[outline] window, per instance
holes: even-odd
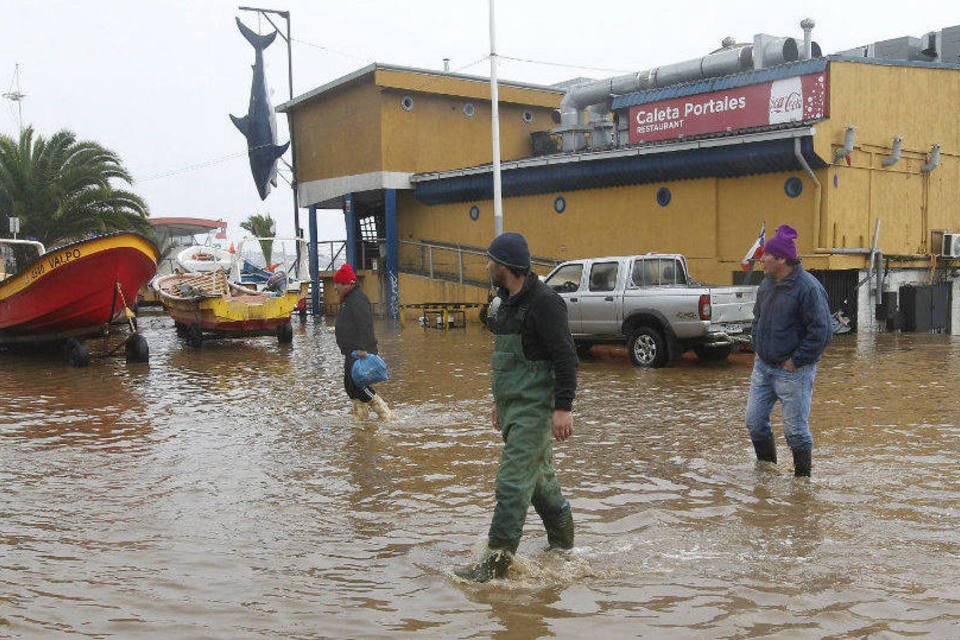
[[[559,293],[570,293],[579,290],[583,269],[583,264],[571,264],[558,269],[545,283]]]
[[[612,262],[610,263],[597,263],[592,266],[590,276],[589,290],[596,292],[612,291],[616,288],[616,284],[618,268],[618,263]]]
[[[682,262],[673,258],[668,259],[662,258],[647,258],[635,260],[631,275],[631,282],[633,286],[652,286],[665,285],[686,284],[687,280]]]

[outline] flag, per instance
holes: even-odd
[[[752,271],[755,261],[759,260],[763,254],[763,248],[765,241],[765,221],[762,225],[760,233],[757,239],[748,251],[741,263],[741,267],[744,272],[748,272]]]

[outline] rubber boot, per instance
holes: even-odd
[[[504,578],[513,559],[513,554],[505,550],[487,548],[479,561],[474,564],[453,570],[456,576],[466,580],[479,583],[485,583],[494,578]]]
[[[758,461],[764,461],[773,463],[777,463],[776,447],[774,438],[772,435],[763,440],[752,440],[755,449],[756,455]]]
[[[795,470],[794,475],[796,477],[810,477],[811,473],[812,459],[812,449],[792,449]]]
[[[369,408],[366,403],[362,401],[357,399],[352,399],[353,407],[353,412],[357,420],[366,420],[369,416]]]
[[[394,419],[394,415],[386,403],[379,394],[376,394],[370,402],[374,410],[380,417],[383,421],[389,421]]]
[[[573,548],[574,544],[574,525],[571,510],[567,507],[557,516],[549,519],[544,522],[547,533],[548,543],[548,550],[569,550]]]

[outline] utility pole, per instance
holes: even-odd
[[[18,62],[15,66],[15,70],[10,89],[8,92],[2,94],[2,97],[17,104],[18,112],[18,124],[19,132],[21,135],[23,131],[22,116],[22,100],[27,96],[20,91],[19,73],[19,66]]]
[[[265,8],[240,6],[238,10],[256,12],[264,17],[286,42],[288,58],[288,89],[289,99],[293,99],[292,49],[291,40],[291,29],[290,12]],[[293,174],[291,184],[293,195],[293,204],[295,231],[293,235],[297,238],[296,247],[297,258],[299,261],[300,253],[299,239],[301,236],[301,232],[299,220],[298,192],[293,126],[289,126],[289,132],[291,156],[290,168]],[[269,14],[275,14],[283,18],[286,22],[286,36],[274,23]],[[288,125],[293,124],[288,117]]]
[[[503,217],[501,187],[500,144],[497,69],[497,58],[495,40],[494,0],[489,0],[490,16],[490,68],[492,132],[493,162],[493,188],[495,237],[503,234]]]

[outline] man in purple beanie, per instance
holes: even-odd
[[[756,355],[746,413],[746,421],[758,461],[777,462],[775,441],[770,422],[770,415],[777,400],[782,404],[785,438],[793,453],[795,477],[810,476],[813,442],[808,422],[817,363],[832,336],[832,325],[826,293],[819,281],[802,268],[796,244],[797,230],[782,224],[764,246],[762,262],[766,276],[758,288],[751,342]]]

